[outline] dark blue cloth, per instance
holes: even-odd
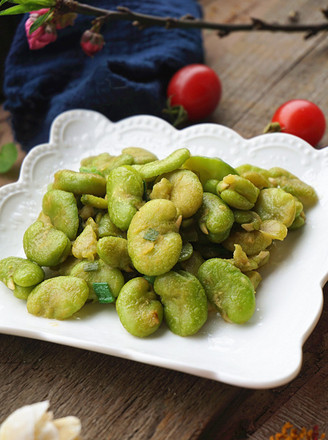
[[[203,50],[201,34],[199,30],[164,29],[157,26],[140,30],[127,21],[118,21],[105,25],[102,30],[106,43],[102,51],[91,58],[84,54],[80,46],[80,39],[83,31],[90,28],[91,17],[79,16],[74,26],[58,31],[58,39],[41,50],[29,51],[24,27],[26,15],[19,24],[6,61],[5,69],[4,92],[6,97],[5,108],[11,112],[13,129],[16,139],[26,151],[38,144],[48,141],[50,126],[54,118],[62,112],[70,109],[81,108],[99,111],[113,121],[137,114],[150,114],[163,117],[162,110],[165,106],[165,92],[168,81],[176,70],[187,64],[203,62]],[[201,16],[201,8],[195,0],[129,0],[119,3],[113,0],[90,0],[89,5],[115,10],[118,4],[126,6],[135,11],[156,15],[178,17],[188,14],[197,17]]]

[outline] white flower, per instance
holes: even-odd
[[[71,416],[58,419],[53,419],[53,413],[48,411],[49,405],[48,400],[30,405],[23,406],[15,411],[4,421],[0,427],[0,440],[76,440],[81,439],[79,435],[81,431],[81,421],[76,417]]]

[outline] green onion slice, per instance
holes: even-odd
[[[160,233],[156,230],[152,228],[149,228],[146,233],[145,233],[143,238],[146,240],[154,242],[157,238],[159,234]]]
[[[99,302],[99,303],[106,304],[115,302],[115,297],[112,293],[108,283],[104,282],[100,282],[96,283],[93,283],[93,288],[98,298]]]

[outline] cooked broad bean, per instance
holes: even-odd
[[[133,163],[142,165],[153,161],[158,160],[158,157],[154,154],[146,149],[138,147],[127,147],[122,150],[122,153],[131,155],[133,158]]]
[[[148,202],[137,212],[131,221],[127,236],[128,242],[128,251],[134,266],[139,272],[145,275],[159,275],[169,271],[178,261],[181,253],[182,245],[182,240],[179,232],[179,228],[181,221],[181,216],[172,201],[161,199],[156,199]]]
[[[255,230],[259,230],[260,227],[262,222],[260,217],[257,213],[253,211],[243,210],[234,210],[233,212],[235,220],[235,222],[241,225],[241,227],[247,231]]]
[[[268,188],[262,190],[259,195],[258,199],[254,208],[255,212],[258,213],[262,220],[277,220],[284,224],[287,227],[291,226],[295,218],[296,212],[296,202],[294,196],[286,192],[280,188]]]
[[[98,232],[99,238],[101,238],[107,236],[115,236],[125,238],[126,233],[117,228],[111,220],[109,216],[108,212],[106,213],[98,213],[96,217],[96,221],[98,225]]]
[[[73,193],[56,189],[54,189],[47,192],[44,196],[42,202],[42,211],[50,218],[51,222],[55,228],[65,233],[70,240],[74,240],[76,237],[79,225],[79,221],[77,203]]]
[[[225,248],[232,252],[234,251],[235,244],[240,245],[244,251],[248,256],[252,256],[257,254],[263,250],[267,249],[272,243],[272,237],[268,234],[263,233],[260,231],[256,231],[234,230],[226,240],[222,243]]]
[[[80,199],[80,200],[82,204],[87,206],[91,206],[97,209],[103,210],[107,210],[108,208],[108,201],[104,198],[88,194],[83,194]]]
[[[207,299],[205,292],[200,282],[195,276],[188,272],[182,271],[171,271],[156,277],[154,284],[154,290],[160,296],[164,309],[164,315],[165,321],[172,332],[181,336],[189,336],[197,333],[206,321],[208,312]]]
[[[145,337],[154,333],[160,327],[163,317],[163,307],[161,303],[158,299],[150,283],[144,277],[136,277],[126,283],[121,290],[116,301],[116,309],[120,320],[125,329],[134,336],[141,337]]]
[[[180,263],[187,260],[192,256],[193,252],[193,248],[191,244],[192,243],[186,242],[184,243],[183,243],[180,255],[178,261]]]
[[[198,251],[193,251],[192,255],[187,260],[183,261],[180,262],[180,265],[183,270],[188,272],[196,276],[200,266],[205,261],[200,252]]]
[[[124,284],[124,278],[120,270],[112,267],[108,265],[100,259],[91,262],[87,260],[80,261],[75,265],[72,268],[69,272],[69,275],[80,278],[86,281],[88,285],[89,289],[89,293],[88,300],[98,301],[98,297],[94,290],[93,283],[107,283],[112,294],[116,298]]]
[[[238,174],[237,171],[228,164],[219,158],[215,158],[202,156],[191,156],[183,165],[183,167],[192,171],[198,176],[203,186],[208,180],[213,179],[220,181],[228,174]]]
[[[241,210],[248,210],[252,209],[259,195],[260,191],[252,182],[245,178],[237,175],[229,174],[223,178],[220,182],[217,187],[217,191],[220,196],[230,207],[235,208]]]
[[[188,218],[194,215],[202,204],[203,190],[202,186],[196,174],[189,170],[177,170],[170,173],[167,173],[161,176],[161,180],[155,184],[150,195],[150,199],[162,198],[171,200],[184,218]],[[160,191],[156,188],[159,184],[164,191],[163,197]],[[161,184],[163,178],[166,185]]]
[[[269,180],[270,174],[268,170],[252,165],[248,164],[244,164],[236,168],[236,170],[240,176],[241,176],[251,181],[254,185],[260,189],[271,186],[270,185]]]
[[[80,310],[87,300],[89,295],[89,289],[87,283],[83,279],[71,276],[59,276],[57,277],[48,279],[39,284],[32,290],[27,299],[27,308],[28,312],[34,315],[52,319],[63,320],[70,317],[79,310]]]
[[[220,197],[211,193],[205,193],[203,195],[203,199],[202,204],[197,214],[198,222],[200,230],[206,235],[207,235],[210,241],[217,243],[224,241],[228,236],[234,222],[234,216],[232,211]]]
[[[119,229],[126,231],[133,217],[137,211],[143,204],[143,199],[144,187],[142,177],[136,170],[129,166],[123,166],[114,169],[109,175],[107,181],[108,212],[111,220]]]
[[[47,266],[49,267],[58,265],[66,259],[70,252],[71,248],[71,243],[66,234],[58,230],[49,224],[45,224],[40,221],[35,221],[25,232],[23,238],[23,245],[25,253],[28,259],[35,262],[41,266]]]
[[[255,309],[255,292],[254,287],[249,278],[230,262],[224,259],[214,258],[203,263],[199,269],[198,273],[198,277],[205,290],[208,300],[214,305],[225,321],[241,324],[246,322],[253,316]]]
[[[189,150],[185,148],[180,149],[176,150],[164,159],[154,161],[144,164],[137,168],[143,179],[147,180],[145,181],[151,180],[160,175],[179,169],[185,162],[190,156]]]
[[[106,236],[98,240],[97,247],[97,252],[100,258],[107,264],[112,267],[121,269],[130,272],[132,266],[131,259],[128,252],[128,243],[126,239],[121,237],[110,236]]]
[[[52,189],[58,189],[66,191],[71,192],[78,195],[87,194],[91,194],[97,196],[104,196],[106,192],[106,179],[98,174],[90,173],[85,173],[77,172],[70,170],[60,170],[55,173],[53,182]]]
[[[309,207],[313,205],[318,201],[318,197],[313,187],[307,184],[294,175],[288,171],[282,168],[274,167],[269,170],[270,178],[269,176],[269,181],[272,186],[281,188],[282,189],[296,197],[304,206]]]
[[[33,288],[36,285],[43,281],[44,277],[44,272],[38,264],[26,259],[18,257],[8,257],[0,260],[0,281],[4,283],[10,290],[12,290],[15,296],[20,299],[26,299]]]

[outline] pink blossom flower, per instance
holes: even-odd
[[[77,14],[75,13],[65,13],[67,14],[57,15],[56,15],[55,19],[56,29],[62,29],[66,27],[74,25],[74,22],[77,17]]]
[[[104,39],[102,35],[101,34],[90,29],[84,32],[81,38],[81,46],[83,50],[88,56],[92,56],[103,48],[104,44]]]
[[[35,11],[31,12],[29,17],[25,23],[25,30],[30,50],[36,50],[41,49],[50,43],[55,41],[57,39],[57,35],[55,25],[52,23],[46,23],[36,29],[34,32],[30,33],[30,29],[33,24],[38,17],[44,14],[49,11],[49,7]]]

